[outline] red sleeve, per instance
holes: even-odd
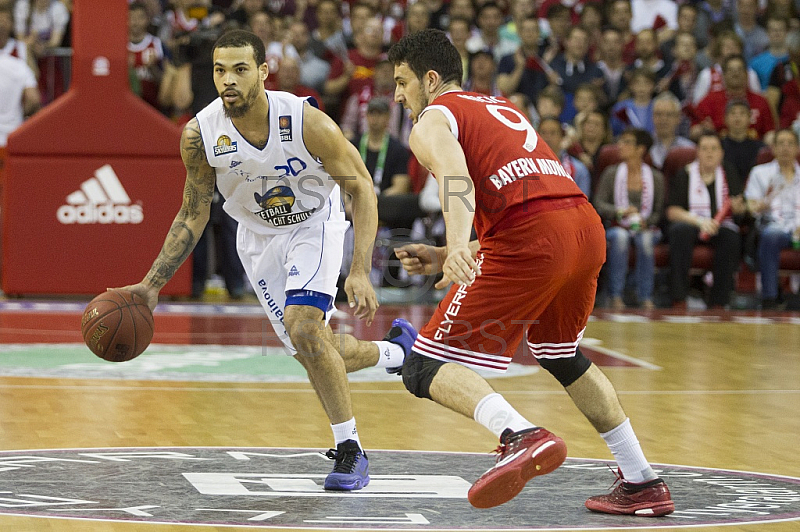
[[[344,64],[342,60],[338,56],[334,56],[331,61],[331,69],[329,73],[328,79],[335,79],[341,76],[344,72]]]
[[[412,192],[415,194],[419,194],[424,186],[427,179],[428,170],[418,162],[415,156],[411,152],[408,163],[408,173],[411,183]]]
[[[661,15],[657,15],[653,23],[653,30],[658,30],[666,26],[667,22]]]
[[[547,13],[548,8],[552,5],[559,2],[561,0],[544,0],[540,6],[537,15],[539,18],[546,19]]]
[[[691,117],[691,125],[693,126],[698,124],[703,121],[707,117],[712,116],[711,107],[708,96],[706,96],[695,106],[694,111]]]
[[[763,99],[759,99],[759,106],[760,112],[758,128],[760,137],[763,138],[764,135],[769,132],[775,130],[775,125],[772,113],[766,100],[762,98]]]

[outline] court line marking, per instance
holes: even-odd
[[[315,393],[309,383],[308,388],[275,388],[269,389],[259,388],[171,386],[124,386],[83,384],[79,385],[11,384],[0,383],[0,389],[30,389],[100,391],[107,390],[128,391],[166,391],[215,392],[286,393]],[[663,391],[651,390],[629,390],[625,391],[617,390],[618,395],[737,395],[800,394],[800,389],[778,389],[776,390],[667,390]],[[565,390],[503,390],[502,395],[562,395]],[[351,389],[351,394],[409,394],[405,389],[388,389],[366,390]],[[15,377],[0,377],[1,378],[17,378]],[[19,377],[23,378],[37,378],[35,377]],[[82,380],[77,378],[73,380]]]
[[[609,357],[624,361],[642,368],[659,371],[663,369],[662,367],[640,359],[626,355],[618,351],[601,346],[602,340],[595,338],[585,338],[580,341],[580,346],[586,347],[598,352]]]

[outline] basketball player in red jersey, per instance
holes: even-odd
[[[415,395],[432,400],[481,423],[501,438],[497,464],[478,479],[469,492],[470,503],[479,508],[493,507],[514,498],[531,478],[554,471],[566,458],[566,446],[561,438],[525,419],[473,369],[505,371],[524,333],[532,354],[566,389],[578,407],[603,437],[619,465],[621,483],[609,494],[590,498],[585,504],[591,511],[659,517],[675,510],[669,490],[648,464],[609,379],[577,349],[593,306],[598,274],[605,259],[605,237],[601,221],[580,190],[522,113],[507,100],[462,91],[462,64],[458,53],[441,30],[427,30],[405,37],[390,49],[389,58],[395,66],[396,100],[409,109],[414,124],[409,143],[418,160],[437,177],[446,225],[446,249],[412,244],[396,253],[410,273],[431,273],[441,268],[445,276],[440,284],[455,283],[419,335],[401,370],[404,384]],[[474,221],[478,241],[468,242]]]

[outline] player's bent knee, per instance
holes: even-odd
[[[284,322],[291,341],[299,356],[308,357],[314,357],[325,353],[324,341],[326,333],[323,318],[319,310],[311,307],[288,307],[286,313]]]
[[[431,399],[430,392],[430,387],[433,380],[439,370],[445,363],[419,354],[414,350],[405,359],[402,371],[403,382],[408,391],[414,395],[421,398]]]
[[[565,388],[573,383],[577,380],[588,370],[591,365],[591,361],[584,356],[578,347],[574,356],[567,358],[556,358],[552,359],[546,358],[536,358],[540,365],[554,376]]]

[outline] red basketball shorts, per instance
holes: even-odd
[[[474,369],[505,371],[526,331],[529,349],[536,358],[573,357],[594,305],[598,274],[605,259],[605,233],[599,217],[589,203],[570,208],[541,212],[525,218],[485,239],[477,256],[482,272],[470,286],[453,285],[426,326],[421,330],[414,346],[415,352],[446,362],[455,362]]]

